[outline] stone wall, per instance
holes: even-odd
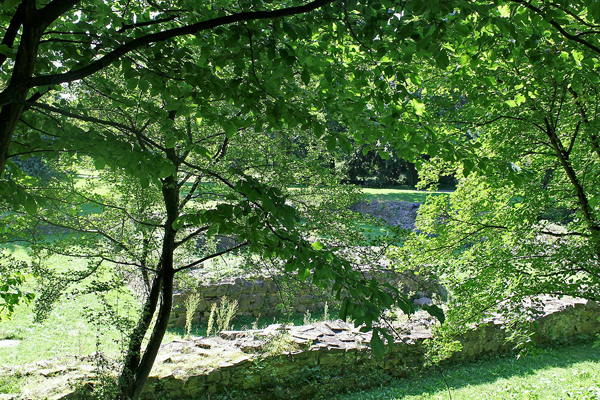
[[[288,399],[292,398],[307,399],[316,395],[350,388],[354,390],[384,383],[394,377],[402,376],[423,366],[425,361],[422,354],[423,342],[432,337],[430,321],[412,325],[411,331],[390,347],[383,359],[374,357],[367,345],[371,335],[340,321],[328,321],[301,327],[289,327],[273,326],[261,331],[224,332],[221,339],[199,339],[168,344],[161,349],[162,355],[145,388],[142,399],[172,399],[199,398],[206,395],[226,392],[230,398]],[[536,341],[551,342],[600,332],[600,309],[595,302],[545,299],[541,316],[536,319]],[[475,358],[488,353],[498,352],[506,349],[506,333],[501,321],[493,319],[461,338],[463,350],[454,356],[455,360]],[[190,364],[211,354],[232,354],[228,359],[200,372],[200,367],[189,368]],[[266,350],[275,343],[289,349],[282,355],[264,356]],[[164,355],[169,347],[180,357]]]
[[[283,307],[287,307],[288,311],[300,313],[322,309],[327,301],[331,306],[333,299],[324,291],[302,282],[295,282],[291,290],[281,277],[258,277],[256,278],[238,278],[211,284],[204,285],[198,289],[201,296],[200,304],[194,316],[194,322],[198,322],[202,319],[207,317],[212,303],[218,302],[222,296],[237,300],[239,306],[238,315],[251,316],[268,316],[280,314]],[[404,229],[414,229],[416,214],[421,203],[411,203],[403,201],[365,201],[352,205],[351,210],[370,215],[389,225],[398,226]],[[416,290],[416,281],[411,273],[397,274],[390,271],[378,273],[378,277],[387,283],[396,284],[400,283],[405,293]],[[169,327],[184,326],[185,322],[185,308],[183,304],[183,293],[174,295],[173,307]]]
[[[206,284],[198,288],[198,292],[201,296],[200,303],[194,316],[194,323],[207,320],[212,303],[216,303],[224,296],[231,300],[237,300],[239,309],[237,315],[258,317],[259,316],[270,316],[280,314],[286,308],[293,313],[303,313],[323,309],[326,301],[330,307],[335,308],[336,300],[327,292],[307,282],[295,281],[291,282],[280,277],[259,277],[257,278],[238,278],[216,283]],[[416,278],[412,273],[406,272],[401,274],[390,271],[379,271],[376,275],[381,281],[402,287],[404,292],[408,293],[416,288]],[[173,307],[168,327],[185,326],[185,318],[184,293],[175,293],[173,301]]]
[[[317,309],[322,309],[327,301],[331,304],[332,298],[323,291],[305,282],[296,282],[294,288],[290,289],[289,285],[276,277],[260,277],[256,278],[240,278],[204,285],[198,288],[198,292],[201,296],[199,305],[194,316],[194,323],[206,320],[210,312],[212,303],[218,303],[223,296],[230,300],[238,300],[238,310],[237,315],[258,317],[259,316],[270,316],[280,314],[285,306],[292,312],[304,313],[308,310],[313,311]],[[185,293],[176,293],[174,297],[169,327],[185,325],[185,312],[184,299]],[[290,295],[291,289],[295,295]]]

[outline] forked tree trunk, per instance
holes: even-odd
[[[143,355],[137,366],[131,371],[122,371],[128,374],[131,378],[127,387],[123,388],[123,399],[137,400],[141,394],[146,381],[154,363],[168,325],[172,305],[173,285],[173,274],[172,272],[162,279],[162,299],[157,319],[154,325],[153,331],[147,344]]]
[[[131,337],[122,372],[119,381],[122,388],[118,400],[134,400],[138,399],[153,365],[168,325],[172,305],[173,287],[173,281],[175,272],[174,265],[175,240],[177,232],[173,227],[173,222],[178,218],[179,191],[175,174],[164,179],[162,187],[163,196],[167,217],[160,261],[158,268],[158,272],[138,324]],[[158,307],[159,309],[157,318],[152,329],[152,333],[142,355],[141,350],[143,340]]]

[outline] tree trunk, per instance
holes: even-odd
[[[173,287],[173,281],[174,275],[172,267],[171,272],[164,277],[162,281],[162,299],[157,320],[155,323],[152,334],[145,349],[144,354],[135,371],[131,371],[133,378],[130,385],[126,389],[127,399],[137,400],[141,394],[145,383],[154,363],[168,325],[172,305]]]
[[[546,119],[546,133],[550,141],[556,155],[565,173],[572,185],[578,200],[579,206],[582,212],[584,220],[590,232],[592,245],[596,253],[600,258],[600,226],[592,208],[584,188],[577,175],[569,159],[569,154],[564,148],[560,139],[550,123]]]
[[[21,40],[17,52],[9,86],[1,93],[4,100],[0,105],[0,175],[4,173],[9,153],[9,148],[14,132],[23,112],[24,106],[18,103],[26,100],[29,90],[29,88],[23,83],[33,76],[38,49],[41,36],[45,27],[40,25],[38,19],[39,13],[36,9],[36,1],[23,1],[19,8],[23,13],[23,19]],[[21,18],[15,14],[14,18]]]
[[[177,183],[176,174],[163,179],[162,189],[167,218],[157,278],[154,281],[151,292],[137,327],[130,339],[130,344],[120,379],[121,389],[120,400],[135,400],[139,398],[152,367],[166,331],[171,311],[173,291],[175,241],[177,232],[172,226],[178,216],[179,196],[179,189]],[[140,351],[142,342],[158,305],[159,297],[161,301],[159,311],[152,333],[141,357]]]
[[[407,184],[412,187],[415,187],[418,182],[418,172],[414,163],[408,162],[406,163],[407,167],[406,171],[407,173]]]

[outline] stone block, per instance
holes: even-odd
[[[210,285],[205,285],[200,292],[200,293],[205,299],[218,297],[217,296],[217,288],[220,286],[217,284],[208,284]]]
[[[264,280],[259,280],[254,282],[254,292],[257,293],[266,293],[267,291],[267,286]]]
[[[319,356],[318,362],[320,366],[328,367],[336,365],[343,365],[344,361],[344,356],[339,354],[334,354],[324,353]]]
[[[245,281],[243,285],[242,287],[241,285],[241,293],[247,294],[251,294],[254,293],[254,286],[253,282],[249,281]]]
[[[264,307],[265,300],[264,296],[260,295],[254,295],[252,298],[250,306],[251,311],[252,310],[256,310],[260,309]]]
[[[221,371],[217,370],[212,370],[206,377],[206,382],[209,383],[213,383],[221,381],[222,377],[222,375]]]
[[[221,297],[227,295],[229,292],[229,290],[232,285],[230,284],[219,284],[221,285],[217,285],[216,292],[216,296],[220,298]]]
[[[592,300],[588,300],[585,305],[587,309],[597,310],[599,307],[598,303],[596,301]]]
[[[308,310],[307,309],[306,305],[302,304],[301,304],[296,307],[296,311],[300,313],[304,313]]]
[[[273,295],[269,295],[266,299],[266,306],[268,309],[272,309],[276,307],[279,302],[279,298],[277,296]]]
[[[261,382],[261,379],[259,375],[247,375],[243,381],[242,388],[244,389],[248,389],[260,386]]]
[[[221,380],[220,382],[221,384],[225,384],[229,383],[231,376],[231,372],[226,370],[222,370],[221,373]]]
[[[186,319],[185,315],[180,315],[176,320],[174,325],[177,327],[181,327],[185,326]]]
[[[204,391],[206,383],[207,377],[206,375],[191,375],[187,380],[185,386],[189,390],[196,390],[196,389]]]
[[[219,390],[218,386],[216,385],[212,385],[208,387],[207,391],[211,394],[216,394]]]
[[[184,383],[184,381],[180,379],[178,379],[172,376],[170,376],[166,378],[161,380],[161,389],[165,391],[169,391],[170,392],[179,390],[183,387]]]
[[[251,310],[252,297],[248,294],[241,294],[238,298],[238,310],[241,312],[247,312],[245,311]]]
[[[243,287],[239,285],[235,284],[234,284],[229,287],[228,294],[232,299],[237,299],[237,298],[243,291]]]

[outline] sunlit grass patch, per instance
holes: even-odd
[[[462,365],[446,366],[442,370],[453,400],[476,399],[504,400],[509,399],[576,399],[585,400],[600,399],[600,349],[589,342],[560,348],[545,349],[541,354],[525,356],[518,359],[514,356],[499,357]],[[395,381],[389,386],[351,394],[334,396],[335,400],[444,400],[450,398],[441,373],[433,369],[421,375]]]
[[[450,192],[446,191],[431,191],[408,189],[375,188],[362,188],[363,192],[368,200],[387,201],[404,201],[412,203],[424,203],[429,195],[435,196],[444,195],[449,195]]]

